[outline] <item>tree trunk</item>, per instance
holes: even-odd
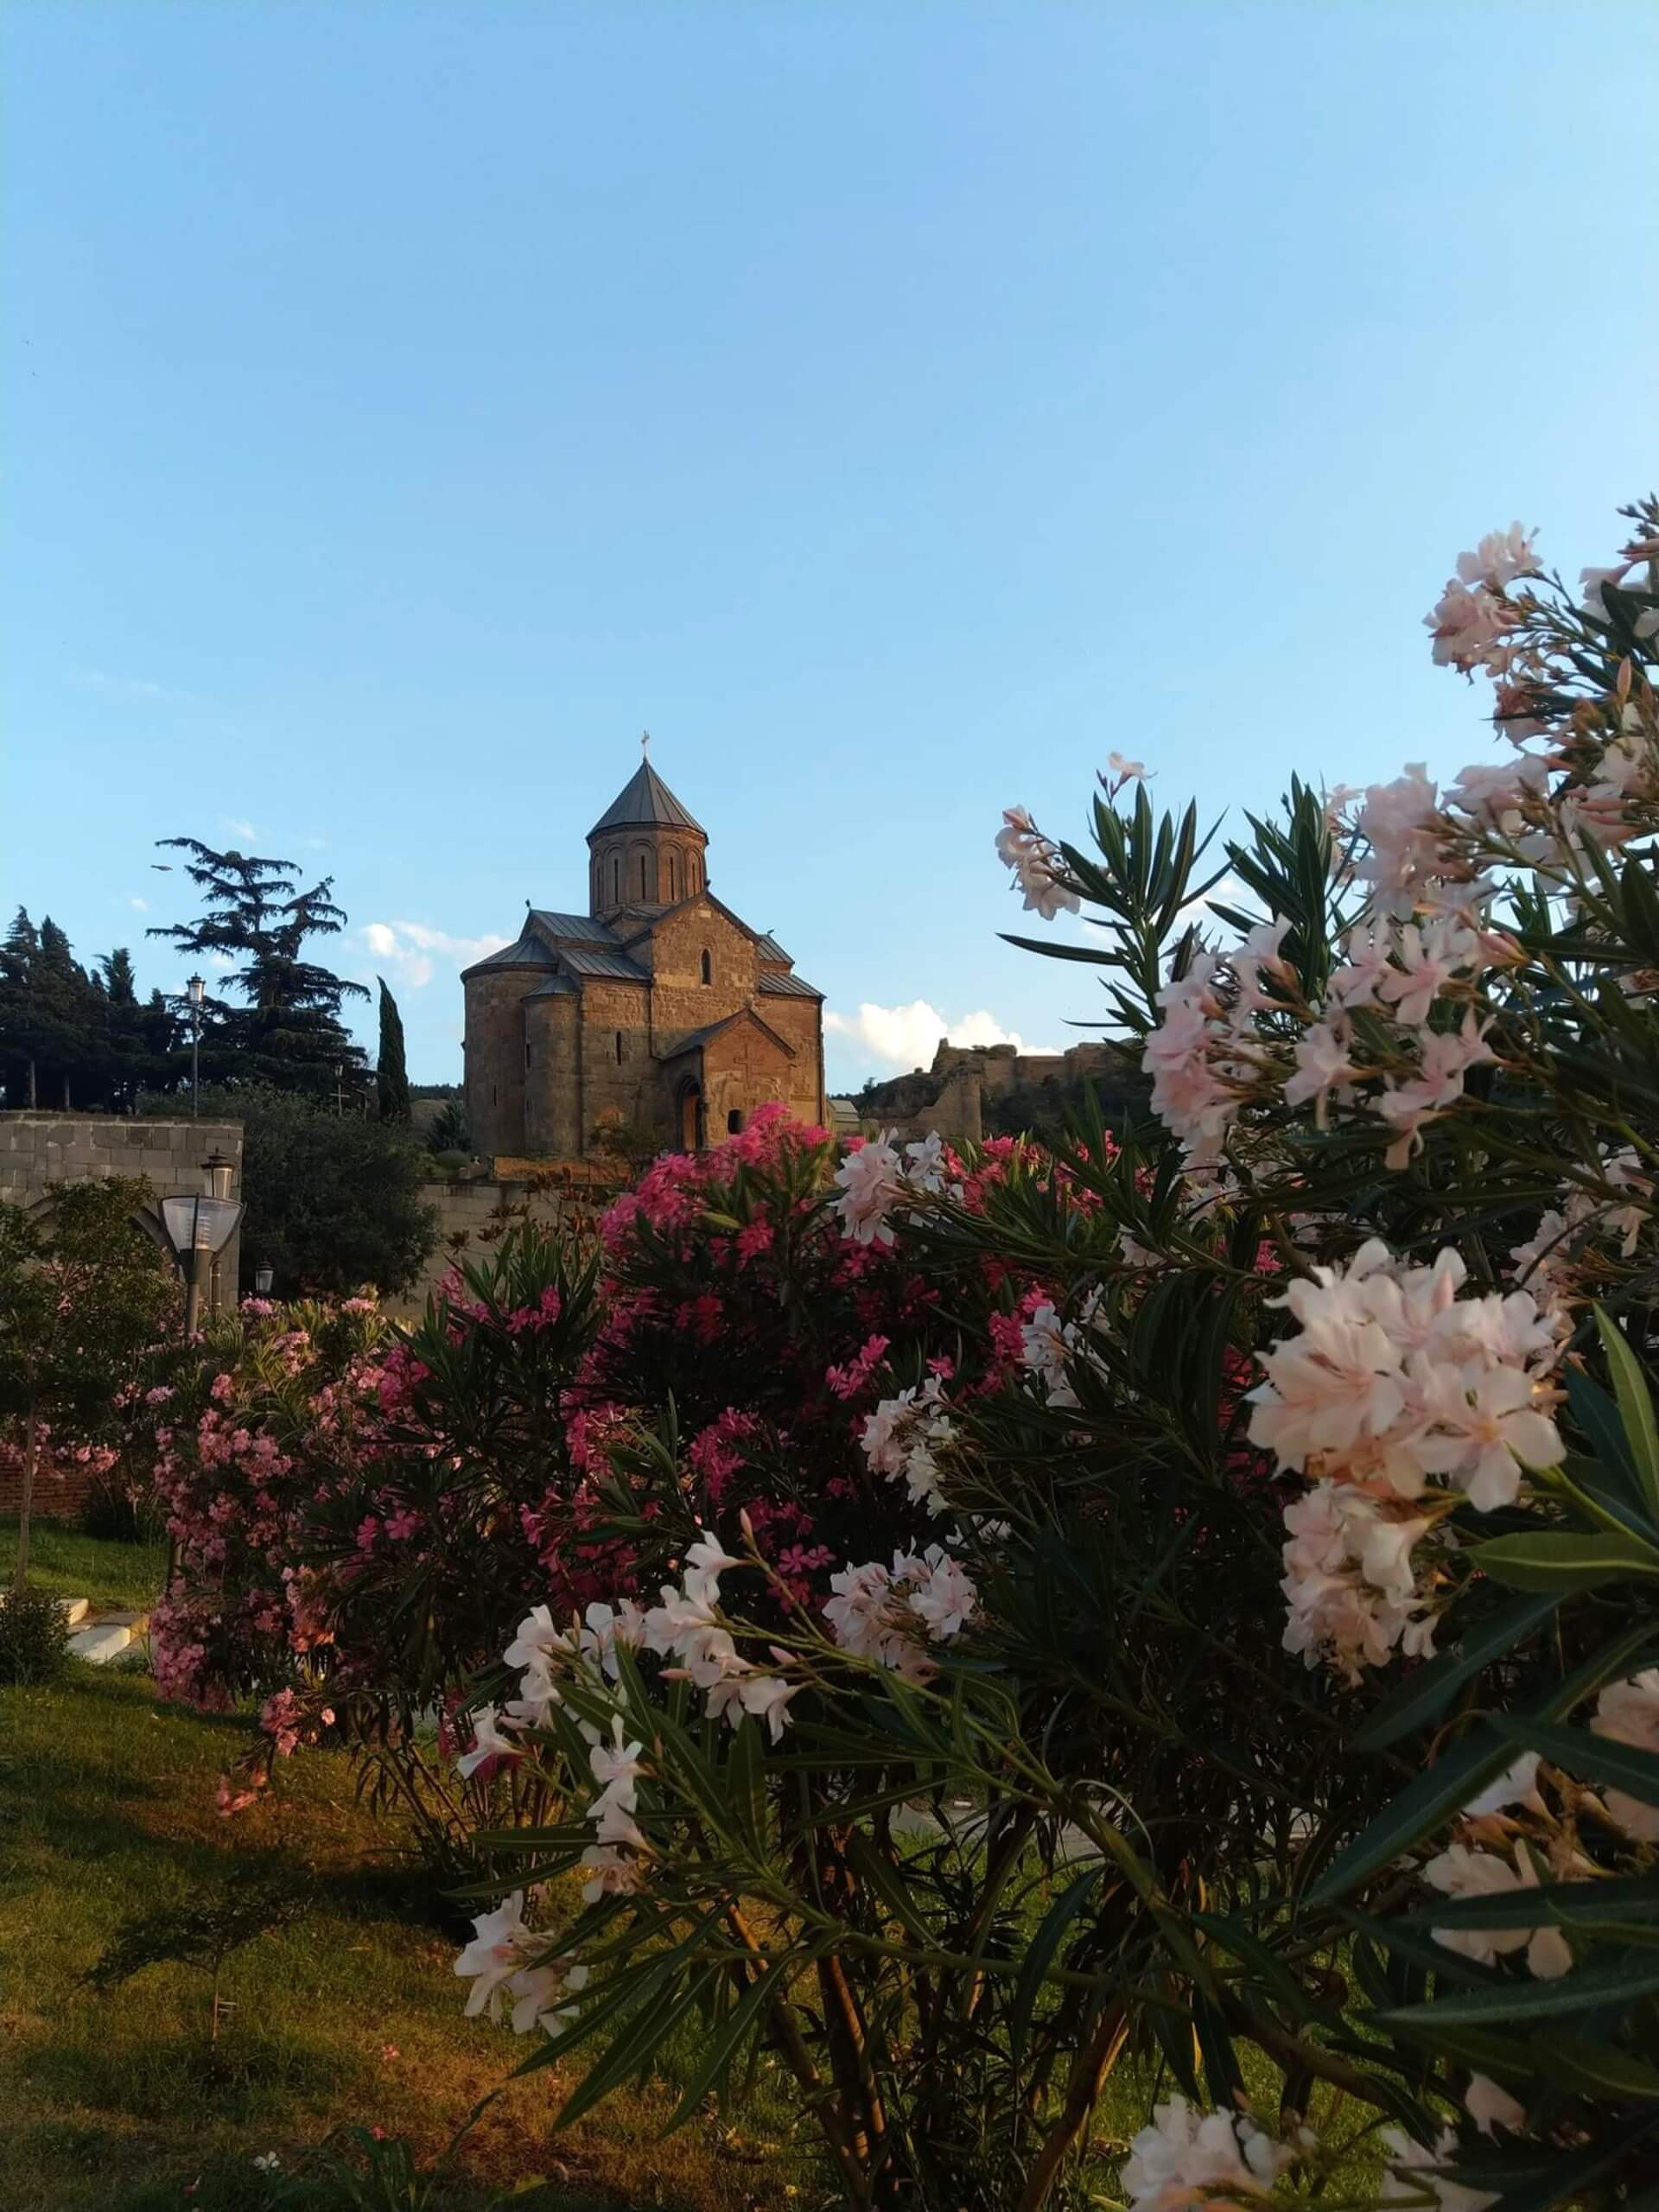
[[[27,1581],[31,1517],[39,1446],[39,1424],[35,1407],[31,1404],[25,1420],[24,1456],[20,1499],[19,1527],[13,1586],[21,1590]]]

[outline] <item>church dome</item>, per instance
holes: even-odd
[[[706,836],[706,832],[669,788],[646,759],[588,833],[589,841],[607,832],[634,826],[678,829]]]

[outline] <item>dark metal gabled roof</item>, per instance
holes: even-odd
[[[760,995],[821,999],[823,995],[803,978],[791,973],[762,970],[758,981],[758,988]]]
[[[588,916],[550,910],[531,909],[529,920],[550,939],[562,945],[568,943],[614,946],[618,941],[613,931],[607,924]]]
[[[705,836],[706,833],[645,760],[588,834],[590,839],[604,831],[635,824],[688,829]]]
[[[629,981],[645,984],[651,981],[649,972],[619,951],[608,950],[562,947],[560,960],[577,976],[602,977]]]
[[[518,969],[551,969],[555,963],[554,956],[546,945],[527,931],[518,941],[491,954],[463,970],[463,978],[486,970]]]
[[[558,996],[575,996],[579,987],[571,976],[563,974],[556,974],[524,995],[526,1001]]]

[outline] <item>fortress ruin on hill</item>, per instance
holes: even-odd
[[[1082,1102],[1085,1085],[1093,1086],[1109,1126],[1145,1112],[1149,1087],[1137,1072],[1125,1065],[1122,1050],[1111,1043],[1080,1044],[1058,1054],[1020,1054],[1014,1046],[957,1046],[941,1038],[931,1068],[869,1087],[850,1103],[865,1133],[886,1128],[907,1139],[935,1130],[945,1137],[974,1140],[996,1135],[1056,1134]]]

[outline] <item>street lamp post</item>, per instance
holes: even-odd
[[[243,1217],[244,1205],[229,1196],[235,1170],[233,1160],[215,1152],[202,1165],[209,1184],[208,1192],[163,1198],[161,1209],[164,1230],[180,1265],[186,1288],[185,1333],[190,1337],[198,1332],[203,1274],[207,1266],[227,1244]]]
[[[199,1067],[199,1053],[200,1011],[205,994],[204,979],[198,974],[188,978],[186,988],[192,1014],[192,1118],[198,1116]]]
[[[207,1192],[164,1197],[161,1203],[162,1224],[181,1271],[186,1290],[184,1327],[188,1339],[198,1332],[203,1272],[234,1235],[244,1214],[244,1205],[230,1197],[236,1164],[216,1150],[201,1165],[209,1186]],[[169,1544],[166,1584],[170,1590],[178,1571],[178,1543],[176,1538]]]

